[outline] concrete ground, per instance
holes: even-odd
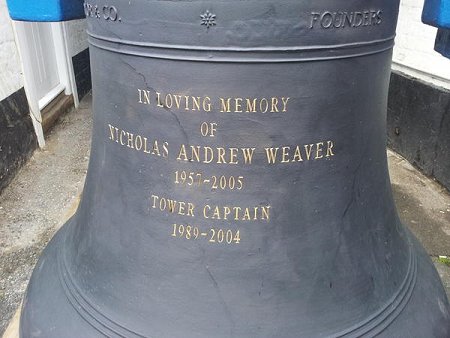
[[[55,232],[63,223],[82,190],[88,162],[91,134],[92,120],[90,94],[81,103],[79,109],[68,114],[61,119],[46,139],[46,148],[35,152],[30,160],[0,196],[0,334],[2,334],[20,303],[24,293],[33,268],[42,250]]]
[[[43,248],[55,232],[75,209],[77,204],[77,199],[82,190],[88,162],[92,122],[91,113],[91,98],[89,94],[81,103],[80,108],[64,116],[48,137],[46,149],[42,151],[36,151],[29,163],[24,167],[6,190],[0,196],[0,335],[4,332],[20,303],[33,267]],[[407,162],[395,153],[388,152],[392,184],[399,213],[404,222],[416,235],[434,259],[448,294],[450,294],[450,267],[436,261],[438,256],[450,256],[450,194],[438,184],[422,175]]]

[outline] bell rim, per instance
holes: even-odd
[[[61,258],[63,254],[61,250],[70,228],[76,225],[72,217],[58,232],[45,250],[38,264],[47,264],[47,268],[54,269],[52,274],[47,274],[46,278],[53,278],[53,282],[45,284],[54,285],[56,280],[61,293],[65,295],[64,300],[53,301],[55,310],[61,308],[56,303],[65,302],[67,310],[75,313],[76,319],[72,317],[76,327],[89,327],[93,330],[107,336],[136,337],[146,337],[145,334],[134,331],[107,317],[94,308],[80,293],[74,295],[73,290],[77,287],[66,283],[71,283],[67,270]],[[414,296],[418,284],[428,282],[417,274],[425,262],[424,258],[430,260],[428,257],[409,230],[406,230],[410,251],[410,260],[408,272],[401,286],[384,307],[362,321],[328,336],[331,337],[359,337],[363,335],[373,336],[389,331],[390,326],[400,317],[410,305],[410,301]],[[39,298],[39,294],[30,295],[28,290],[23,304],[21,322],[21,337],[23,336],[22,327],[28,325],[27,305],[31,297]],[[49,302],[44,299],[38,299],[33,302]],[[34,272],[32,278],[34,284],[39,283],[34,277]],[[449,315],[448,304],[448,300],[446,306],[447,316]],[[413,311],[422,312],[427,310],[418,309]],[[439,295],[439,290],[435,287],[435,293]],[[41,326],[47,323],[36,323]],[[42,271],[40,267],[34,271]],[[442,284],[440,293],[443,294]],[[433,264],[429,260],[428,264]]]

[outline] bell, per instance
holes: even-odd
[[[20,330],[22,337],[285,337],[450,337],[449,304],[438,276],[428,256],[398,218],[392,196],[386,158],[386,105],[399,0],[233,1],[202,1],[110,0],[108,4],[87,0],[84,5],[87,17],[93,82],[94,123],[91,156],[85,188],[77,213],[62,228],[47,247],[35,269],[23,305]]]

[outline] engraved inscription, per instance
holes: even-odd
[[[195,217],[194,214],[195,205],[191,202],[179,201],[173,199],[162,197],[155,195],[151,195],[151,207],[154,209],[160,210],[161,212],[165,212],[173,214],[177,214],[183,216]]]
[[[245,221],[270,221],[270,216],[271,206],[258,206],[252,207],[230,206],[217,206],[206,204],[203,208],[203,216],[205,219],[222,220]]]
[[[268,98],[243,98],[237,97],[235,98],[219,98],[220,104],[220,112],[232,113],[265,113],[269,112],[272,113],[287,112],[287,105],[289,101],[290,97],[283,97],[279,98],[275,97]]]
[[[236,190],[238,191],[244,189],[244,177],[240,176],[212,175],[207,177],[203,174],[199,172],[188,172],[184,170],[178,171],[178,169],[175,173],[175,177],[174,184],[189,187],[199,187],[206,186],[213,190]]]
[[[214,205],[206,204],[198,209],[201,209],[200,216],[207,220],[254,221],[270,221],[271,207],[270,205],[264,206],[243,206],[221,205]],[[196,217],[196,211],[197,207],[194,203],[185,201],[178,201],[172,198],[164,197],[152,194],[150,204],[152,209],[169,214],[176,214],[181,216]]]
[[[110,123],[105,125],[105,134],[109,142],[122,148],[146,156],[149,161],[160,159],[170,163],[170,170],[166,173],[160,173],[160,177],[172,186],[173,197],[157,191],[148,192],[148,211],[184,219],[168,224],[168,235],[175,240],[203,240],[207,243],[229,245],[244,243],[250,227],[242,228],[243,225],[269,223],[273,217],[274,211],[270,202],[261,203],[261,199],[238,204],[233,198],[215,204],[208,198],[202,200],[200,194],[193,194],[192,201],[177,197],[176,192],[181,190],[208,190],[216,194],[242,194],[252,189],[252,182],[240,172],[249,166],[258,165],[260,169],[273,168],[290,164],[297,165],[319,161],[328,161],[335,157],[336,148],[334,140],[329,139],[315,140],[297,144],[257,144],[221,145],[216,139],[226,127],[221,125],[223,121],[230,119],[245,119],[244,115],[258,113],[281,119],[291,113],[291,104],[293,100],[288,96],[269,96],[263,97],[194,95],[181,90],[181,94],[142,89],[137,89],[134,95],[138,104],[152,112],[157,109],[160,114],[188,114],[183,118],[198,118],[197,125],[192,131],[197,134],[196,142],[179,143],[175,140],[160,139],[144,132],[123,129]],[[206,114],[217,121],[205,121],[200,118],[201,114]],[[227,172],[221,172],[221,168],[229,166]],[[253,115],[251,119],[256,120],[259,115]],[[216,141],[214,145],[207,142],[211,140]],[[203,165],[208,165],[207,169],[201,169]]]
[[[256,157],[263,158],[269,165],[293,163],[300,163],[304,162],[329,159],[335,156],[335,142],[331,140],[325,140],[319,142],[296,145],[279,146],[273,147],[265,147],[261,149],[254,147],[218,147],[182,144],[178,146],[175,157],[176,161],[188,163],[216,164],[237,166],[240,165],[252,165]],[[171,153],[168,141],[158,140],[152,140],[145,136],[118,128],[108,123],[108,132],[109,140],[119,145],[145,154],[163,158],[169,158]],[[184,183],[187,178],[191,183],[191,177],[181,171],[177,171],[177,181]],[[211,182],[215,182],[222,177],[219,175],[210,178]],[[212,185],[217,186],[217,183]]]
[[[253,158],[256,148],[243,148],[231,147],[227,148],[223,147],[215,147],[194,145],[188,146],[182,144],[180,147],[177,158],[178,161],[203,163],[206,164],[224,164],[237,165],[242,163],[248,165],[252,163]]]
[[[197,240],[202,239],[206,240],[210,243],[225,244],[231,245],[232,244],[239,244],[241,240],[240,235],[240,230],[210,228],[207,230],[202,231],[200,227],[194,225],[172,224],[172,230],[171,237],[182,238],[188,240]]]
[[[156,140],[149,140],[147,137],[127,131],[121,129],[110,124],[108,124],[109,134],[109,140],[115,142],[121,146],[129,148],[139,152],[164,158],[167,158],[169,155],[169,146],[168,142],[164,141]]]
[[[92,4],[88,2],[84,2],[83,6],[84,6],[85,15],[88,17],[106,20],[106,21],[117,22],[115,21],[121,22],[121,18],[119,16],[118,11],[116,7],[111,5],[102,5]]]
[[[289,146],[265,148],[266,155],[268,164],[287,163],[304,162],[302,161],[318,160],[335,156],[333,151],[334,145],[333,141],[324,141],[316,143],[303,145],[298,145],[294,147]]]
[[[310,19],[310,29],[314,29],[318,28],[327,29],[348,28],[346,27],[354,28],[379,25],[383,22],[382,10],[365,10],[361,11],[338,11],[312,12]]]
[[[173,109],[178,111],[191,112],[210,112],[217,110],[222,113],[286,113],[289,109],[290,97],[219,97],[214,99],[209,96],[184,95],[173,93],[162,93],[157,91],[153,93],[146,89],[137,89],[137,100],[139,104],[162,108]]]
[[[218,124],[214,122],[212,123],[202,122],[200,126],[200,131],[202,136],[205,137],[209,136],[210,137],[215,137],[215,134],[217,131]]]

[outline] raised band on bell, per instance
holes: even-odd
[[[94,14],[106,4],[92,0],[86,2],[93,85],[94,127],[90,163],[83,195],[78,211],[57,234],[45,250],[33,274],[23,305],[20,331],[22,337],[336,337],[450,337],[450,307],[437,273],[421,246],[399,220],[392,197],[386,158],[386,116],[387,94],[399,0],[239,1],[204,1],[108,0],[109,16]]]

